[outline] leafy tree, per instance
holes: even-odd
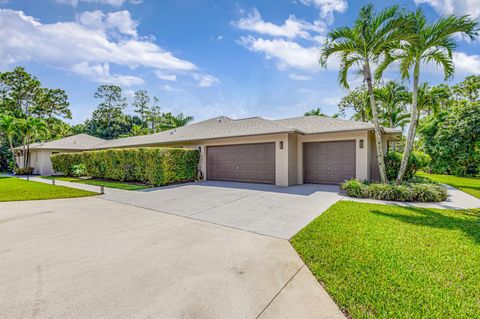
[[[320,59],[320,64],[325,67],[329,57],[333,55],[340,55],[340,62],[339,81],[341,85],[348,89],[349,88],[347,76],[352,67],[357,66],[360,70],[367,85],[372,113],[372,118],[375,131],[377,155],[380,175],[382,183],[387,182],[379,116],[375,99],[371,66],[379,61],[387,50],[398,41],[406,39],[410,35],[403,29],[409,25],[398,17],[398,6],[394,6],[383,10],[377,14],[374,10],[373,5],[370,4],[361,8],[359,15],[352,28],[348,27],[340,27],[329,32],[326,42],[322,49]]]
[[[471,102],[464,100],[459,102],[448,111],[441,111],[437,116],[433,115],[426,118],[422,123],[419,130],[423,149],[431,156],[432,160],[431,166],[433,171],[437,173],[445,173],[463,175],[478,173],[480,162],[480,102]]]
[[[14,143],[14,139],[19,133],[18,124],[18,120],[15,118],[11,116],[7,115],[2,115],[0,118],[0,129],[3,136],[8,141],[8,145],[12,156],[12,159],[15,159]],[[16,163],[15,161],[15,166],[17,166]]]
[[[480,101],[480,75],[473,75],[465,78],[464,81],[454,86],[453,90],[458,100],[464,99],[473,102]]]
[[[161,127],[163,119],[163,114],[162,114],[160,106],[158,104],[159,100],[157,97],[153,97],[153,103],[150,108],[147,114],[147,121],[150,127],[150,131],[151,133],[155,133],[161,130],[160,126]]]
[[[29,116],[31,111],[35,104],[40,88],[40,81],[35,77],[26,72],[24,68],[20,67],[16,67],[13,71],[0,73],[0,95],[2,98],[2,113],[11,115],[18,118],[23,117],[25,118]]]
[[[372,116],[370,100],[369,93],[364,85],[349,91],[348,95],[344,96],[341,100],[338,105],[339,109],[339,113],[341,116],[345,116],[346,111],[350,109],[354,111],[352,118],[354,120],[364,122],[368,122],[372,120]]]
[[[130,132],[130,136],[135,136],[146,135],[149,133],[148,128],[147,128],[142,125],[134,124],[131,129]]]
[[[321,108],[316,108],[304,113],[304,116],[327,116],[326,114],[322,113]]]
[[[409,96],[408,92],[404,86],[395,81],[389,81],[382,87],[375,89],[374,93],[380,107],[380,116],[382,126],[393,127],[400,127],[403,129],[408,122],[409,115],[406,108],[406,104],[409,100]]]
[[[69,108],[69,104],[67,95],[64,90],[56,89],[40,88],[36,97],[35,98],[35,103],[32,109],[32,115],[46,120],[48,121],[56,117],[60,117],[70,119],[73,117]]]
[[[89,132],[93,135],[108,139],[116,138],[122,134],[122,129],[128,124],[123,111],[127,105],[126,99],[122,94],[122,90],[119,86],[113,85],[101,85],[94,94],[94,98],[101,99],[97,109],[92,113],[92,119],[86,123],[87,128],[87,132]]]
[[[139,90],[134,93],[134,102],[132,103],[135,109],[134,108],[135,113],[137,113],[143,123],[146,125],[147,119],[149,113],[149,109],[151,100],[146,90]]]
[[[412,99],[410,114],[410,123],[400,169],[396,181],[399,185],[403,180],[409,157],[413,148],[415,138],[415,134],[418,123],[418,102],[420,71],[421,65],[426,63],[433,62],[442,68],[446,79],[452,76],[454,72],[454,67],[452,59],[453,52],[456,47],[456,42],[454,36],[461,34],[470,37],[472,40],[477,33],[477,25],[475,21],[466,16],[461,17],[453,16],[443,17],[432,23],[428,22],[422,10],[418,10],[407,15],[404,19],[414,28],[403,30],[411,35],[403,41],[398,41],[395,45],[391,47],[385,59],[377,70],[376,76],[380,77],[388,65],[394,61],[399,61],[400,72],[403,79],[409,79],[411,74],[413,78]]]

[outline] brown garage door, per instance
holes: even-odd
[[[264,183],[275,183],[275,143],[263,143],[261,144],[246,144],[236,145],[214,146],[207,147],[207,179],[213,180],[249,182]]]
[[[304,143],[304,183],[340,183],[344,181],[355,177],[355,147],[356,145],[354,140],[350,141],[320,142]]]

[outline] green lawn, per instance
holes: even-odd
[[[153,186],[142,184],[135,183],[119,182],[102,180],[94,179],[81,179],[72,177],[60,176],[42,176],[42,178],[59,180],[84,184],[114,188],[126,190],[138,190],[145,189],[153,187]]]
[[[55,186],[39,182],[27,181],[16,178],[4,177],[0,177],[0,202],[9,201],[35,200],[65,198],[82,197],[96,195],[98,193],[60,186]]]
[[[354,318],[478,318],[480,313],[480,210],[460,211],[410,208],[340,201],[312,222],[291,239],[292,244],[315,276],[323,285],[338,305]]]
[[[480,198],[480,178],[472,178],[460,177],[451,175],[431,174],[426,173],[422,172],[418,172],[417,175],[428,178],[436,182],[446,184],[461,190],[475,197]]]

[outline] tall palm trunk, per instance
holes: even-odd
[[[410,124],[408,132],[407,137],[406,143],[400,167],[396,181],[397,184],[401,184],[406,170],[409,158],[413,148],[416,129],[418,125],[418,114],[417,110],[418,102],[418,87],[420,71],[420,65],[419,58],[417,58],[414,69],[413,80],[413,94],[411,110]]]
[[[370,98],[371,107],[374,126],[376,147],[377,153],[378,162],[380,178],[382,183],[386,183],[387,179],[385,167],[384,155],[382,138],[381,134],[381,130],[378,118],[378,112],[374,94],[372,81],[371,70],[368,61],[364,66],[364,74]]]

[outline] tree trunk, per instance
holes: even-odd
[[[18,163],[17,162],[15,153],[13,145],[13,141],[12,138],[9,137],[8,139],[9,143],[10,150],[12,154],[14,161],[14,165],[16,169],[18,167]]]
[[[386,183],[387,181],[384,158],[384,154],[381,130],[378,118],[378,112],[373,90],[372,77],[369,63],[367,62],[364,66],[364,74],[367,85],[370,98],[375,135],[376,146],[378,162],[380,178],[382,183]]]
[[[409,158],[412,151],[415,137],[415,134],[418,122],[417,103],[418,105],[418,87],[420,71],[420,63],[418,58],[414,66],[413,84],[413,96],[411,110],[410,126],[408,131],[406,143],[400,167],[398,175],[396,181],[397,184],[401,184],[403,180],[406,170]]]

